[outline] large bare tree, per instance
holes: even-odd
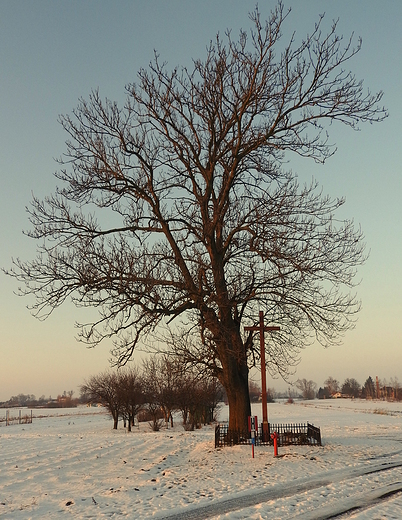
[[[97,307],[100,320],[82,327],[81,338],[94,346],[104,338],[114,337],[116,362],[121,365],[131,358],[138,342],[164,324],[181,336],[181,344],[192,360],[203,364],[219,378],[226,390],[230,408],[230,428],[246,428],[249,413],[248,368],[259,358],[258,345],[242,328],[253,323],[261,308],[269,322],[281,325],[281,331],[270,338],[267,356],[268,367],[283,374],[297,361],[300,349],[313,337],[328,346],[352,325],[360,305],[353,292],[356,269],[365,258],[361,231],[350,221],[340,221],[336,212],[343,202],[323,195],[316,183],[300,186],[295,176],[283,168],[288,152],[323,162],[336,151],[329,144],[327,130],[329,123],[338,122],[355,129],[362,122],[381,121],[387,114],[379,104],[383,93],[371,94],[347,67],[361,46],[338,36],[336,22],[323,34],[321,18],[299,45],[293,36],[285,45],[280,32],[287,16],[280,2],[265,23],[257,10],[250,14],[253,29],[234,39],[230,32],[210,43],[204,60],[194,60],[192,68],[169,69],[157,56],[149,68],[139,71],[137,83],[128,85],[125,107],[101,98],[96,90],[61,122],[70,138],[57,177],[62,182],[57,192],[43,201],[34,198],[29,212],[33,229],[27,234],[40,242],[37,259],[28,262],[17,260],[11,273],[26,284],[23,292],[36,295],[33,311],[42,318],[71,296],[76,305]]]

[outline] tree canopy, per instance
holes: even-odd
[[[338,36],[336,21],[326,35],[322,31],[322,16],[308,35],[297,46],[294,38],[282,45],[281,30],[287,16],[280,2],[264,23],[257,9],[250,14],[252,29],[233,38],[230,30],[209,44],[205,59],[194,60],[192,69],[178,67],[171,70],[159,58],[138,73],[138,82],[126,85],[127,99],[123,108],[94,91],[71,114],[59,118],[69,137],[65,156],[60,159],[59,189],[43,201],[34,198],[29,211],[32,228],[27,235],[39,241],[37,258],[29,262],[17,260],[10,273],[24,282],[23,294],[35,294],[34,313],[43,318],[70,297],[76,305],[98,308],[99,320],[81,327],[81,339],[94,346],[107,337],[116,339],[114,353],[117,364],[125,364],[132,356],[136,345],[163,324],[171,327],[176,350],[216,374],[226,389],[230,407],[230,427],[245,427],[249,413],[248,368],[259,359],[258,344],[242,328],[254,322],[261,308],[270,322],[279,324],[282,330],[271,337],[267,350],[267,367],[285,376],[310,338],[317,338],[324,346],[334,343],[353,323],[360,304],[354,293],[356,269],[365,259],[362,231],[349,220],[339,220],[337,210],[345,202],[322,194],[317,182],[300,186],[296,176],[283,166],[289,152],[323,162],[336,151],[329,145],[328,124],[336,121],[355,129],[362,122],[381,121],[387,113],[379,104],[383,93],[371,94],[346,67],[362,45]]]

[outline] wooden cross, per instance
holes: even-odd
[[[264,332],[273,331],[279,331],[281,327],[275,326],[264,327],[264,315],[263,311],[259,311],[259,325],[252,327],[244,327],[244,331],[258,331],[260,335],[260,346],[261,368],[262,397],[262,404],[263,426],[263,441],[266,442],[268,441],[268,429],[267,399],[266,380],[266,372],[265,353],[265,349]]]

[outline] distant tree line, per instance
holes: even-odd
[[[225,397],[223,388],[216,378],[203,374],[191,367],[186,366],[178,362],[176,358],[165,355],[152,357],[144,361],[141,369],[137,367],[125,368],[113,371],[107,371],[91,377],[80,387],[81,393],[81,400],[90,403],[100,404],[107,408],[113,419],[115,430],[121,418],[130,432],[136,417],[140,420],[147,420],[154,431],[159,430],[163,423],[173,425],[173,412],[179,412],[185,429],[189,430],[214,421],[219,402]]]
[[[217,380],[179,362],[177,358],[166,355],[151,358],[144,361],[142,368],[134,367],[111,371],[107,371],[91,377],[80,386],[81,394],[79,398],[73,398],[74,391],[65,391],[56,398],[42,396],[37,399],[33,394],[19,394],[0,404],[0,408],[24,407],[33,408],[69,408],[88,403],[99,404],[106,407],[114,420],[114,429],[121,418],[130,431],[136,417],[141,421],[149,421],[154,430],[158,430],[163,423],[169,422],[173,427],[173,412],[180,412],[183,425],[186,429],[192,429],[215,420],[219,403],[227,400],[225,390]],[[296,390],[289,387],[287,392],[276,392],[274,388],[267,388],[267,401],[273,403],[275,398],[288,398],[290,402],[295,398],[311,399],[350,398],[377,399],[402,401],[402,386],[397,377],[387,380],[368,377],[362,386],[355,378],[346,378],[342,385],[337,379],[330,376],[324,381],[324,386],[317,389],[317,384],[312,380],[298,379],[295,383]],[[257,382],[250,380],[249,385],[250,402],[261,402],[261,389]]]
[[[52,396],[46,397],[44,394],[37,399],[35,395],[31,394],[25,394],[21,393],[15,396],[10,397],[6,402],[0,402],[0,408],[24,407],[33,408],[67,408],[76,407],[80,402],[80,398],[73,398],[74,390],[69,391],[65,391],[57,396],[57,398],[52,398]]]
[[[337,379],[330,376],[324,382],[324,386],[318,389],[316,384],[313,380],[299,379],[295,384],[300,391],[303,399],[313,399],[316,397],[320,399],[324,399],[340,397],[357,398],[369,399],[402,400],[402,387],[397,377],[392,378],[388,381],[385,379],[380,379],[376,378],[374,381],[370,375],[362,386],[355,378],[346,378],[342,385]]]

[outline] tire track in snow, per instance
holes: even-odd
[[[247,493],[231,498],[214,502],[210,504],[193,508],[185,508],[182,512],[155,518],[162,520],[203,520],[258,505],[265,502],[286,498],[292,496],[350,480],[391,470],[402,467],[402,459],[395,461],[377,463],[369,466],[365,465],[321,474],[313,478],[302,479],[286,484],[277,485],[265,490],[252,493]],[[376,489],[356,494],[342,501],[338,508],[334,505],[322,506],[295,516],[289,517],[299,520],[323,520],[337,517],[350,511],[369,506],[386,497],[402,491],[402,480]]]
[[[358,496],[349,497],[343,500],[341,504],[337,505],[323,506],[313,511],[309,511],[292,517],[288,520],[328,520],[339,518],[347,518],[351,513],[355,514],[363,511],[385,500],[389,499],[402,492],[402,482],[395,482],[395,483],[362,493]]]

